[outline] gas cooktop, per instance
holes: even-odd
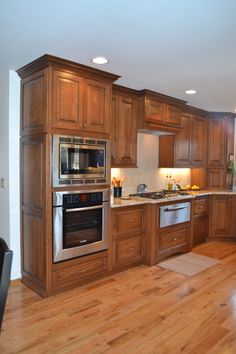
[[[130,197],[136,197],[152,199],[161,199],[169,197],[186,196],[190,195],[190,193],[186,191],[171,191],[163,190],[161,191],[153,192],[139,193],[133,194],[129,194]]]

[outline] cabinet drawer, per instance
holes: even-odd
[[[116,267],[120,265],[130,264],[138,262],[142,260],[143,254],[143,237],[139,236],[139,237],[130,238],[130,239],[117,240],[113,242],[113,266]]]
[[[115,211],[115,213],[114,218],[115,216],[114,225],[114,238],[118,238],[121,236],[119,235],[126,236],[127,234],[136,233],[142,233],[143,231],[143,208],[130,209],[130,210],[121,208],[117,211]]]
[[[107,257],[102,257],[104,258],[99,258],[74,266],[58,270],[53,272],[52,276],[53,286],[57,288],[64,288],[72,286],[72,285],[81,281],[95,277],[104,273],[108,271],[108,266]]]
[[[159,236],[159,240],[160,250],[165,250],[173,247],[178,246],[182,244],[187,243],[188,237],[188,233],[187,229],[182,229],[180,230],[172,231],[168,233],[163,234]]]
[[[208,212],[208,200],[207,198],[204,198],[200,199],[194,200],[193,205],[193,211],[194,215],[198,215],[207,214]]]

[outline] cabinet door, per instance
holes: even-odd
[[[112,141],[112,167],[118,166],[121,167],[136,167],[137,157],[137,100],[134,98],[113,94],[113,118]]]
[[[215,167],[224,166],[225,152],[225,129],[224,119],[220,118],[209,118],[208,125],[208,166],[211,167]]]
[[[211,221],[211,225],[210,236],[214,237],[215,236],[231,236],[231,216],[232,202],[232,198],[226,195],[214,195],[216,196],[212,196],[212,202]]]
[[[191,149],[190,153],[191,159],[191,165],[195,167],[203,167],[205,164],[206,157],[207,153],[206,148],[207,150],[206,141],[206,126],[205,119],[202,117],[194,116],[192,117],[191,128]]]
[[[170,104],[167,104],[166,107],[166,116],[165,120],[167,124],[175,125],[179,126],[181,122],[181,112],[180,108]]]
[[[220,169],[207,169],[207,187],[209,188],[216,189],[220,189],[224,188],[225,184],[225,176],[224,169],[222,168]]]
[[[206,238],[208,235],[208,217],[195,216],[193,222],[193,246],[195,246],[197,245],[205,242]]]
[[[146,109],[145,120],[150,121],[155,124],[159,123],[165,123],[165,104],[156,100],[146,99],[145,105]]]
[[[144,208],[142,207],[130,207],[126,209],[124,208],[119,208],[116,210],[112,210],[113,220],[113,238],[120,238],[127,237],[127,235],[138,234],[139,234],[143,233],[144,229]]]
[[[97,133],[110,133],[111,102],[111,89],[110,84],[107,84],[100,82],[92,80],[85,80],[84,95],[85,95],[84,100],[85,107],[84,111],[83,124],[84,130]]]
[[[54,128],[71,129],[82,129],[83,105],[83,85],[84,79],[77,75],[75,75],[55,70],[53,72],[52,107],[52,123]]]
[[[144,255],[143,238],[144,237],[138,236],[136,237],[135,237],[113,241],[113,247],[112,264],[114,268],[121,267],[123,266],[133,264],[142,261]]]
[[[182,115],[181,120],[181,128],[182,128],[180,132],[176,134],[175,139],[174,150],[175,148],[174,154],[175,152],[175,166],[183,167],[184,166],[188,167],[191,165],[190,158],[190,138],[191,120],[191,116],[189,115]]]

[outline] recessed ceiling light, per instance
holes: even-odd
[[[187,90],[186,89],[185,94],[193,95],[191,94],[196,94],[196,90],[192,89],[188,89],[190,90]]]
[[[100,56],[101,57],[95,57],[91,59],[92,62],[96,64],[104,64],[108,63],[108,59],[104,57]]]

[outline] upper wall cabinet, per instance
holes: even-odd
[[[185,101],[180,100],[164,95],[147,90],[139,91],[139,100],[140,110],[138,128],[140,129],[157,130],[174,133],[181,129],[181,112],[184,105]]]
[[[111,167],[137,167],[137,127],[138,103],[137,92],[133,90],[116,85],[113,85],[113,89],[112,102],[113,106],[112,115],[112,130],[111,139],[112,143],[111,158]]]
[[[44,56],[25,66],[17,71],[22,79],[22,96],[23,106],[21,114],[22,116],[21,134],[26,135],[36,133],[54,132],[59,129],[71,131],[72,134],[99,134],[99,136],[109,136],[111,128],[111,112],[112,90],[112,84],[118,77],[118,76],[73,62],[48,55]]]
[[[188,113],[186,112],[181,115],[181,130],[176,135],[162,136],[159,137],[159,167],[205,167],[206,151],[206,120],[204,116],[199,114],[193,113]]]

